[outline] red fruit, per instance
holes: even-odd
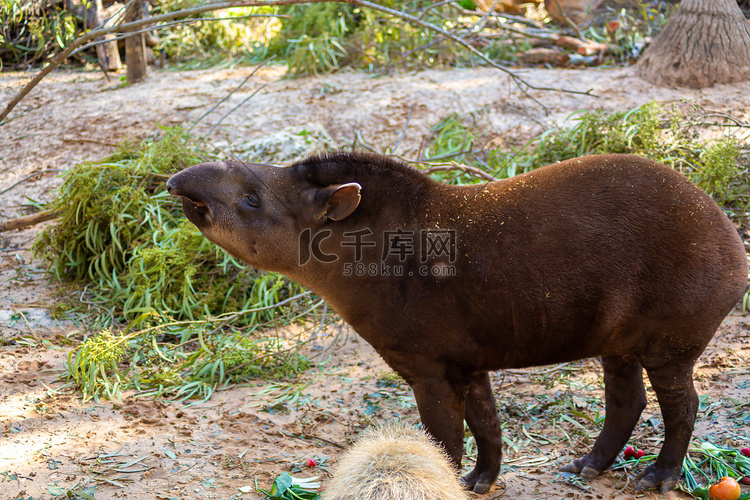
[[[305,461],[305,465],[310,468],[313,468],[317,466],[317,464],[315,460],[311,458],[307,458]]]
[[[742,454],[747,457],[750,457],[750,448],[742,448],[741,451]]]
[[[744,485],[750,485],[750,477],[746,476],[745,476],[741,478],[739,482]]]
[[[636,453],[635,451],[634,458],[638,459],[642,458],[645,454],[642,449],[638,449]]]
[[[627,446],[624,451],[623,454],[625,458],[630,458],[635,456],[636,454],[635,448],[631,446]]]
[[[715,484],[710,487],[708,492],[710,500],[738,500],[740,496],[741,491],[737,481],[730,477],[725,476],[719,481],[721,482]]]

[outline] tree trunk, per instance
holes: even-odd
[[[84,22],[86,29],[90,30],[98,27],[102,25],[104,21],[103,14],[102,0],[95,0],[92,2],[84,2],[81,0],[66,0],[65,7],[77,17],[81,18]],[[106,43],[96,46],[97,56],[100,64],[105,71],[115,71],[120,70],[122,66],[116,41]],[[103,39],[108,40],[115,39],[114,35],[110,34],[96,39],[97,41]]]
[[[127,38],[125,45],[126,49],[127,83],[134,83],[142,80],[146,78],[147,65],[145,45],[145,36],[141,33]],[[132,22],[146,17],[146,8],[143,0],[135,0],[128,11],[126,18],[126,22]]]
[[[710,87],[716,84],[737,82],[750,79],[750,28],[735,0],[683,0],[674,15],[648,48],[636,66],[637,75],[657,85],[696,88]]]

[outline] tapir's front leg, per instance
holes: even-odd
[[[447,378],[441,378],[437,376],[433,378],[421,378],[411,381],[411,386],[413,390],[422,422],[426,429],[446,450],[457,471],[461,471],[461,461],[463,453],[463,426],[465,406],[464,384],[450,382]]]
[[[480,494],[486,493],[496,481],[500,471],[502,452],[502,430],[488,374],[487,372],[481,372],[474,375],[469,382],[466,405],[466,421],[476,441],[478,452],[477,460],[474,470],[462,479],[466,487]]]

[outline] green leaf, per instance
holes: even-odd
[[[291,475],[287,473],[284,473],[277,477],[271,490],[272,495],[282,496],[293,484],[293,479]]]
[[[701,488],[699,487],[692,490],[691,495],[696,498],[704,500],[709,500],[708,488]]]

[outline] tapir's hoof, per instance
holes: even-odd
[[[496,479],[491,479],[484,474],[479,474],[473,471],[459,480],[465,489],[470,490],[478,494],[484,494],[488,492],[494,483]]]
[[[561,471],[569,473],[578,474],[588,481],[593,479],[600,474],[601,471],[589,463],[588,455],[584,457],[576,460],[562,467]]]
[[[647,467],[638,477],[638,481],[635,487],[636,492],[643,490],[659,487],[661,494],[665,494],[671,490],[677,485],[679,478],[679,469],[676,473],[667,469],[658,468],[655,463]]]

